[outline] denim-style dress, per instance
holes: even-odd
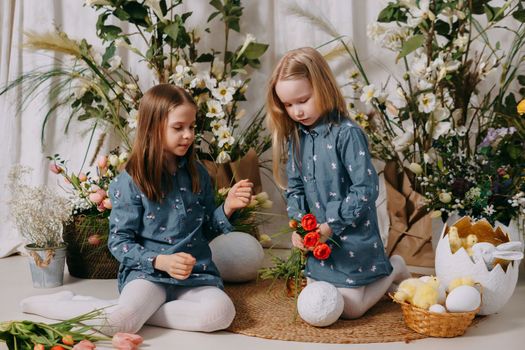
[[[108,245],[111,252],[120,263],[118,278],[119,292],[130,280],[143,279],[168,285],[185,286],[200,286],[209,285],[224,288],[218,271],[211,258],[211,253],[208,243],[219,234],[232,231],[232,227],[224,213],[223,207],[215,208],[214,194],[208,173],[202,165],[198,164],[201,188],[200,193],[193,193],[189,174],[186,168],[186,158],[181,158],[177,172],[172,177],[172,189],[165,197],[162,203],[151,201],[140,191],[129,174],[124,171],[113,180],[109,188],[109,194],[112,204]],[[165,272],[154,269],[153,260],[159,254],[173,254],[178,252],[189,253],[195,257],[196,263],[189,278],[181,281],[171,277]]]
[[[380,237],[375,202],[378,195],[378,176],[372,164],[366,137],[362,129],[351,120],[339,117],[335,111],[322,118],[316,125],[309,128],[299,125],[299,158],[291,141],[289,145],[287,167],[288,187],[286,193],[288,216],[299,221],[305,213],[313,213],[319,223],[328,223],[333,232],[332,238],[326,242],[333,249],[330,257],[325,260],[318,260],[309,252],[305,272],[307,277],[331,283],[337,287],[348,288],[364,286],[391,273],[392,267],[386,254]]]

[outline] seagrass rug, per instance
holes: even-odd
[[[319,328],[311,326],[302,321],[299,316],[294,317],[295,311],[294,298],[286,296],[284,281],[277,280],[272,286],[272,281],[267,280],[240,284],[227,284],[225,290],[234,302],[237,313],[232,325],[226,330],[235,333],[269,339],[321,343],[355,343],[407,342],[427,337],[411,330],[405,326],[400,306],[385,297],[362,317],[356,320],[339,320],[329,327]]]

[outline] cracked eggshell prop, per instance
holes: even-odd
[[[462,247],[453,254],[451,251],[448,235],[448,226],[445,225],[442,232],[436,249],[435,264],[436,275],[444,285],[448,285],[453,279],[466,276],[469,276],[482,285],[482,303],[479,315],[489,315],[497,312],[508,302],[514,291],[518,278],[518,274],[519,262],[512,262],[508,264],[506,272],[499,263],[490,272],[486,265],[481,259],[476,264]],[[478,230],[487,224],[486,220],[480,220],[480,225],[467,225],[465,218],[461,218],[455,225],[459,230],[467,233]],[[504,243],[500,235],[501,229],[498,227],[495,232],[495,237],[488,237],[485,229],[482,230],[480,241],[488,241],[498,243]],[[470,218],[468,218],[470,224]]]

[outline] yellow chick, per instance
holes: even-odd
[[[448,233],[448,237],[450,245],[451,252],[454,253],[459,250],[462,246],[462,240],[460,239],[458,231],[456,227],[453,226],[449,229]]]
[[[467,252],[469,256],[472,256],[473,252],[472,248],[477,242],[478,244],[478,237],[474,234],[469,234],[463,241],[463,246]]]
[[[412,299],[412,304],[417,307],[427,310],[429,309],[429,307],[437,303],[439,295],[438,285],[430,281],[419,286],[416,290],[414,295]]]
[[[398,289],[394,295],[394,299],[399,302],[402,302],[406,301],[411,303],[412,299],[415,294],[417,288],[425,283],[417,278],[410,278],[401,282]]]
[[[455,288],[464,285],[473,286],[475,285],[475,281],[469,276],[465,276],[467,277],[461,277],[454,279],[449,283],[448,287],[448,291],[449,293]]]

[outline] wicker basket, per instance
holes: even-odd
[[[418,333],[429,336],[436,337],[454,337],[463,335],[472,322],[479,309],[479,308],[471,312],[455,313],[450,312],[440,313],[431,312],[427,310],[416,307],[407,302],[399,302],[393,299],[396,303],[400,304],[402,309],[404,320],[407,326]]]
[[[73,221],[66,225],[63,235],[63,238],[67,245],[66,261],[70,275],[80,278],[97,279],[111,279],[116,278],[118,273],[119,263],[110,253],[107,247],[107,240],[103,238],[99,245],[95,246],[88,243],[88,237],[97,233],[101,237],[107,237],[109,229],[109,222],[107,218],[98,218],[83,216],[75,216]]]
[[[306,287],[307,283],[307,279],[305,278],[301,278],[296,281],[293,277],[291,277],[286,280],[286,292],[288,297],[295,297],[300,294],[301,291]]]

